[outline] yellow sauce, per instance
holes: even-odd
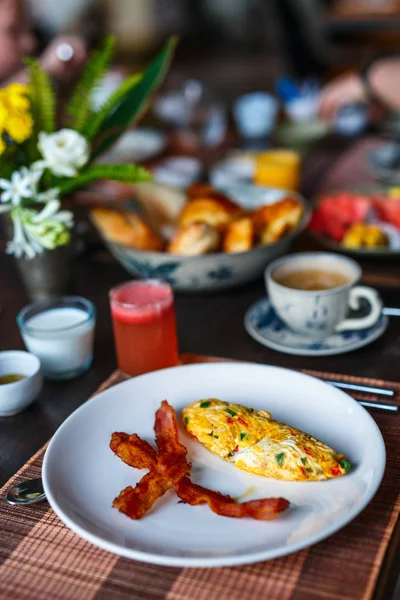
[[[11,374],[0,375],[0,385],[13,383],[21,380],[26,378],[26,375],[20,374],[11,373]]]

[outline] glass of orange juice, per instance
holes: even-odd
[[[283,150],[276,150],[266,151],[257,155],[255,161],[255,169],[254,182],[258,185],[262,185],[290,190],[294,191],[298,191],[300,183],[300,168],[301,164],[300,155],[293,151],[281,149]]]
[[[130,375],[138,375],[160,369],[178,365],[178,349],[173,290],[169,284],[160,280],[139,280],[125,283],[110,289],[110,301],[118,366],[121,371]]]

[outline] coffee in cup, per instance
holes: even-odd
[[[294,254],[279,259],[270,264],[265,271],[267,291],[271,302],[278,315],[294,331],[311,338],[320,339],[339,331],[364,329],[373,326],[379,318],[382,308],[382,303],[375,289],[356,285],[361,276],[361,269],[355,261],[342,255],[331,253],[310,253]],[[349,309],[357,310],[360,306],[360,299],[365,299],[369,305],[369,313],[365,316],[346,319]]]

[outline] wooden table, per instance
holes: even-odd
[[[381,339],[354,353],[322,358],[288,356],[263,347],[248,336],[243,327],[244,314],[248,306],[264,294],[264,288],[262,280],[241,288],[215,295],[177,294],[176,301],[180,347],[183,352],[216,355],[293,368],[306,368],[397,380],[400,374],[400,319],[392,319],[388,330]],[[107,292],[114,285],[129,278],[125,271],[103,250],[78,261],[76,265],[76,293],[93,301],[97,308],[97,321],[94,364],[87,374],[69,382],[46,382],[39,400],[22,413],[14,417],[0,418],[0,482],[4,483],[33,453],[47,441],[66,417],[86,399],[113,370],[116,366]],[[0,350],[24,348],[15,321],[17,313],[29,301],[18,279],[12,258],[0,253]],[[372,263],[363,264],[369,273],[378,275],[392,272],[395,282],[399,272],[398,260],[390,264]],[[400,305],[399,290],[381,288],[381,292],[386,304],[392,306]],[[297,242],[297,249],[314,248],[315,244],[306,235]],[[384,573],[382,581],[385,585],[383,598],[390,598],[389,592],[396,580],[391,576],[388,583]],[[313,182],[308,182],[307,187],[311,190]],[[326,162],[331,164],[331,158]]]

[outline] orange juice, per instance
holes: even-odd
[[[254,184],[262,185],[285,189],[287,190],[298,191],[300,182],[300,156],[296,152],[289,150],[273,150],[263,152],[257,155],[255,160],[256,166],[254,178]]]

